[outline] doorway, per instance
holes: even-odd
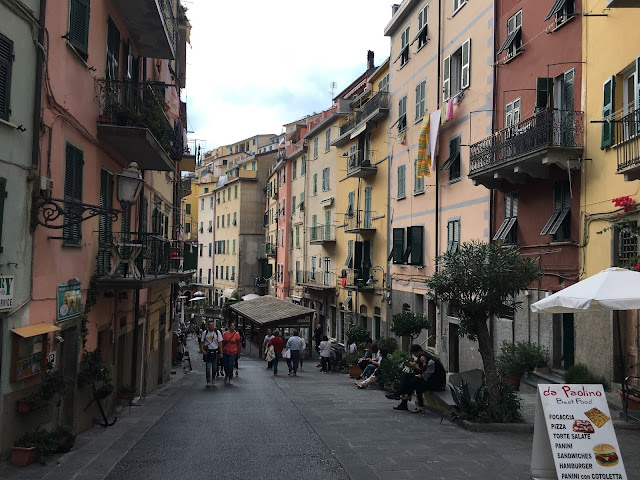
[[[449,323],[449,372],[454,373],[459,372],[459,325],[454,323]]]
[[[552,336],[553,346],[553,355],[552,364],[553,368],[562,369],[567,369],[574,364],[575,351],[574,330],[574,315],[571,313],[566,313],[562,314],[553,314]]]

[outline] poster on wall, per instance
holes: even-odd
[[[627,480],[627,478],[603,386],[594,384],[579,385],[573,384],[539,384],[536,411],[531,467],[531,477],[539,479]]]
[[[14,276],[0,276],[0,309],[5,309],[13,307],[13,286]]]
[[[57,317],[59,321],[78,315],[82,314],[81,295],[81,283],[74,284],[60,285],[57,288]]]

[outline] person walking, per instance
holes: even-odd
[[[304,351],[304,340],[299,336],[299,332],[296,330],[294,330],[293,335],[288,339],[286,347],[290,350],[291,356],[291,370],[289,373],[289,375],[297,376],[297,371],[299,367],[300,357],[300,353]]]
[[[284,346],[283,340],[280,336],[280,332],[276,330],[274,334],[267,344],[267,347],[273,347],[275,357],[272,361],[273,371],[274,376],[278,376],[278,363],[281,357]]]
[[[300,351],[299,360],[299,369],[302,373],[303,367],[304,359],[306,351],[306,346],[307,348],[306,342],[301,331],[300,333],[299,331],[298,335],[301,340],[303,341],[302,348]]]
[[[229,326],[229,330],[222,335],[222,342],[223,362],[225,374],[225,378],[224,383],[233,384],[233,369],[236,358],[241,355],[241,350],[242,346],[240,334],[236,330],[236,325],[233,321]]]
[[[323,337],[322,328],[320,323],[318,323],[313,333],[313,335],[315,343],[315,348],[318,354],[320,353],[320,349],[319,344],[323,341]]]
[[[264,352],[266,357],[266,349],[269,344],[270,340],[273,338],[272,331],[271,329],[267,329],[267,333],[264,338],[262,346],[261,352]],[[273,368],[272,367],[272,361],[267,361],[267,369]]]
[[[218,366],[218,359],[220,355],[220,342],[222,342],[222,335],[218,329],[216,329],[214,321],[208,321],[208,328],[202,335],[200,339],[200,348],[205,362],[206,378],[206,387],[208,388],[215,385],[215,379]]]
[[[323,335],[322,340],[319,344],[319,350],[321,362],[321,373],[328,373],[331,369],[331,349],[332,345],[327,336],[328,335]]]

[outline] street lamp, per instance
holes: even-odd
[[[136,162],[131,162],[128,168],[124,169],[121,174],[117,174],[117,198],[123,207],[128,206],[128,207],[138,199],[143,183],[143,178]]]
[[[385,283],[385,273],[383,268],[379,266],[375,266],[371,268],[371,272],[369,278],[366,282],[366,286],[372,287],[376,285],[378,281],[375,277],[374,278],[373,272],[377,270],[381,271],[382,275],[382,285],[384,289]]]

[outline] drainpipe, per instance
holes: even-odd
[[[435,158],[431,160],[435,163],[435,220],[435,272],[439,271],[439,263],[437,259],[439,252],[439,192],[439,169]],[[442,0],[438,0],[438,37],[437,60],[437,85],[440,86],[441,82],[441,68],[442,18]],[[442,335],[442,312],[438,312],[440,313],[441,322],[438,322],[438,313],[434,319],[436,340],[436,350],[438,350],[438,336],[443,342]],[[436,111],[440,108],[441,91],[436,88]],[[436,312],[441,309],[438,306],[437,297],[434,300]],[[438,334],[438,326],[440,326],[440,334]]]
[[[40,148],[40,135],[42,94],[42,86],[44,59],[44,53],[39,47],[44,45],[46,10],[46,0],[40,0],[39,24],[38,39],[39,46],[36,47],[37,57],[36,63],[35,92],[36,92],[33,113],[32,157],[32,166],[37,167],[39,162]]]

